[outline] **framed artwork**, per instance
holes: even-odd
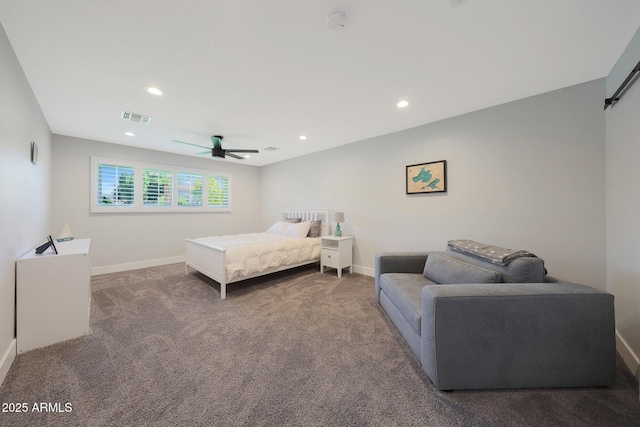
[[[406,194],[435,193],[447,191],[446,172],[446,160],[439,161],[406,166]]]
[[[31,162],[32,164],[37,165],[38,157],[38,147],[36,143],[32,141],[31,144],[30,156]]]

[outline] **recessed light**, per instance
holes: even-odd
[[[125,135],[128,136],[134,136],[136,135],[132,132],[125,132]]]
[[[246,155],[245,153],[244,158],[250,158],[251,156],[247,154]]]
[[[303,140],[307,140],[307,136],[305,135],[301,135],[300,134],[299,139],[305,141]]]
[[[151,87],[147,88],[147,91],[152,94],[155,95],[159,96],[163,94],[163,92],[159,89],[155,87]]]
[[[409,102],[405,100],[402,100],[398,102],[397,105],[398,108],[404,108],[408,106],[409,104]]]

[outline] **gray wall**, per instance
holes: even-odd
[[[354,143],[334,149],[262,167],[262,205],[269,222],[281,207],[325,207],[345,212],[347,233],[355,235],[354,261],[357,271],[372,274],[375,252],[403,250],[443,250],[450,239],[466,238],[516,249],[527,249],[544,259],[550,275],[605,289],[605,143],[605,126],[602,105],[606,82],[602,79],[415,128]],[[448,162],[448,190],[447,194],[405,195],[405,165],[444,159]]]
[[[49,229],[48,225],[51,205],[50,190],[51,133],[38,104],[2,27],[0,25],[0,184],[3,196],[0,210],[0,384],[4,378],[15,355],[14,323],[15,309],[15,260],[45,241]],[[39,149],[39,161],[37,166],[30,163],[30,141],[35,141]]]
[[[259,231],[259,168],[205,158],[198,158],[62,136],[54,135],[53,144],[53,205],[52,234],[57,235],[67,223],[75,237],[90,237],[92,241],[92,264],[94,274],[142,267],[170,262],[179,262],[184,258],[184,237],[200,237],[210,235],[231,234]],[[232,212],[194,213],[90,213],[90,177],[92,156],[125,160],[228,172],[232,173]]]
[[[640,352],[640,263],[638,259],[640,252],[640,182],[635,175],[639,172],[640,156],[640,82],[636,82],[624,95],[618,103],[606,111],[607,221],[607,290],[615,295],[616,325],[619,334],[631,350],[631,354],[626,355],[627,363],[637,369]],[[607,79],[607,97],[612,95],[640,60],[640,29],[636,34]]]

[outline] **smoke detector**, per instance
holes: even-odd
[[[329,29],[333,30],[335,29],[339,29],[344,27],[346,22],[346,17],[344,13],[342,12],[336,12],[331,14],[326,18],[326,22]]]

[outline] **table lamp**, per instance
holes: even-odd
[[[342,236],[342,232],[340,228],[340,222],[344,222],[345,221],[344,214],[343,212],[334,212],[334,221],[337,223],[336,228],[334,234],[337,238]]]

